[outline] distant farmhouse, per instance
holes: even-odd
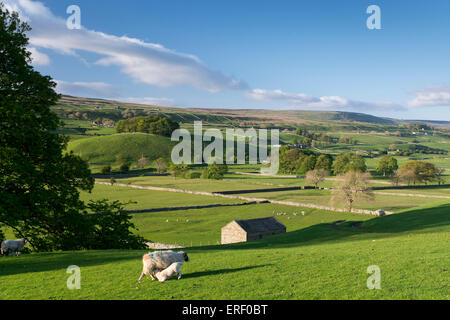
[[[287,232],[286,231],[286,227],[276,219],[273,217],[268,217],[266,218],[261,218],[245,220],[235,220],[231,222],[225,226],[221,229],[221,243],[224,244],[244,242],[261,239],[268,236]]]

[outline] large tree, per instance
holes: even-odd
[[[30,51],[27,51],[28,39],[25,33],[31,29],[27,24],[21,22],[17,13],[10,13],[0,2],[0,193],[0,226],[5,225],[12,229],[18,236],[27,237],[34,249],[41,250],[90,248],[95,246],[92,241],[100,236],[102,228],[107,225],[106,219],[87,214],[100,205],[86,206],[79,198],[79,190],[91,191],[94,184],[88,165],[79,157],[71,153],[64,152],[67,142],[67,137],[55,133],[63,124],[50,109],[60,97],[54,90],[55,84],[50,77],[42,75],[31,67]],[[118,204],[110,205],[103,203],[101,209],[117,218],[130,227],[128,219],[121,219],[122,214],[117,214]],[[136,238],[131,237],[127,234],[118,241],[135,243]],[[110,246],[115,246],[113,241]]]
[[[437,179],[438,170],[434,164],[426,161],[414,160],[404,162],[398,171],[397,170],[400,180],[408,181],[407,182],[409,186],[411,182],[415,185],[417,183],[425,183],[431,182]]]
[[[355,153],[345,152],[337,156],[332,165],[334,174],[338,175],[340,174],[344,174],[350,171],[354,171],[365,172],[367,168],[365,160],[362,156]]]
[[[369,199],[373,199],[373,194],[372,189],[370,186],[370,174],[367,172],[354,171],[352,170],[339,176],[339,182],[337,186],[333,191],[334,195],[334,198],[340,200],[344,202],[348,210],[352,211],[355,202],[363,198]]]
[[[382,176],[390,175],[394,174],[394,173],[398,168],[398,163],[396,159],[392,156],[388,155],[382,157],[379,161],[376,169],[377,173],[382,174],[384,175]]]
[[[315,170],[311,170],[306,173],[306,182],[312,184],[316,189],[320,186],[318,185],[325,180],[326,176],[328,176],[329,172],[327,170],[323,169],[313,169]]]

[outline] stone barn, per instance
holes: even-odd
[[[268,217],[266,218],[261,218],[245,220],[235,220],[229,223],[221,229],[221,243],[224,244],[252,241],[250,240],[256,240],[272,235],[286,232],[286,227],[276,219],[273,217]]]

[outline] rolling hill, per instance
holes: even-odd
[[[149,158],[150,162],[160,157],[167,158],[170,154],[172,148],[174,144],[169,138],[147,134],[137,133],[130,133],[128,134],[116,134],[104,136],[97,136],[74,140],[70,141],[68,145],[68,151],[72,151],[76,154],[80,155],[83,159],[91,163],[104,164],[110,164],[116,162],[116,155],[122,155],[122,157],[134,163],[143,156]]]
[[[182,108],[168,107],[153,105],[134,104],[100,99],[83,98],[64,96],[53,109],[63,118],[77,112],[81,114],[85,113],[89,119],[99,116],[108,117],[114,120],[121,119],[124,112],[131,111],[139,115],[149,114],[165,116],[182,123],[191,123],[197,120],[201,120],[208,123],[235,125],[245,122],[252,123],[270,123],[274,124],[287,123],[302,123],[310,121],[335,121],[353,123],[362,123],[392,125],[396,125],[401,121],[393,119],[383,118],[361,113],[330,111],[283,110],[251,109],[232,109]]]

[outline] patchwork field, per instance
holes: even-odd
[[[141,284],[136,283],[142,267],[141,257],[147,250],[119,250],[34,253],[0,259],[0,299],[315,299],[449,299],[450,188],[391,189],[391,179],[376,174],[376,168],[382,156],[387,153],[393,155],[400,165],[411,160],[423,160],[445,169],[441,183],[450,183],[450,142],[448,131],[428,128],[417,133],[408,122],[355,113],[299,111],[186,109],[128,104],[104,100],[76,98],[65,96],[54,109],[67,125],[59,132],[71,138],[67,149],[87,160],[94,175],[107,163],[117,174],[121,159],[131,163],[129,175],[115,176],[115,185],[96,184],[91,193],[81,192],[82,201],[107,199],[125,202],[125,210],[154,210],[130,215],[137,229],[132,231],[151,241],[184,246],[192,261],[183,265],[183,279],[158,283],[147,279]],[[222,180],[175,178],[171,176],[145,176],[155,171],[154,159],[162,157],[168,160],[173,144],[169,138],[147,134],[115,134],[114,127],[94,125],[93,121],[99,118],[114,122],[128,117],[130,112],[137,115],[160,115],[179,122],[181,127],[193,131],[193,121],[203,120],[204,128],[280,128],[280,144],[293,144],[302,149],[304,137],[296,129],[304,129],[317,135],[328,134],[332,138],[330,143],[317,140],[306,148],[311,152],[336,156],[344,151],[361,154],[372,176],[369,183],[373,187],[390,187],[385,190],[375,190],[374,200],[358,200],[353,207],[361,209],[393,211],[389,216],[377,217],[373,215],[331,211],[344,207],[343,202],[335,199],[332,190],[339,182],[334,175],[320,183],[321,190],[274,191],[266,189],[311,186],[305,178],[284,174],[269,176],[258,175],[261,165],[231,165]],[[233,220],[266,217],[274,216],[287,227],[287,232],[256,241],[230,245],[220,245],[222,227]],[[215,192],[236,191],[236,196],[332,207],[327,210],[298,206],[266,203],[229,206],[244,203],[244,199],[132,188],[117,184],[177,189],[196,192]],[[66,268],[72,265],[81,267],[81,290],[68,290]],[[381,290],[368,290],[367,285],[367,267],[377,265],[381,271]],[[161,208],[218,205],[224,206],[166,211]],[[144,169],[137,168],[136,163],[143,156],[150,161]],[[2,227],[7,238],[16,237],[10,228]],[[192,166],[190,170],[201,173],[203,166]],[[96,182],[112,182],[108,177]]]

